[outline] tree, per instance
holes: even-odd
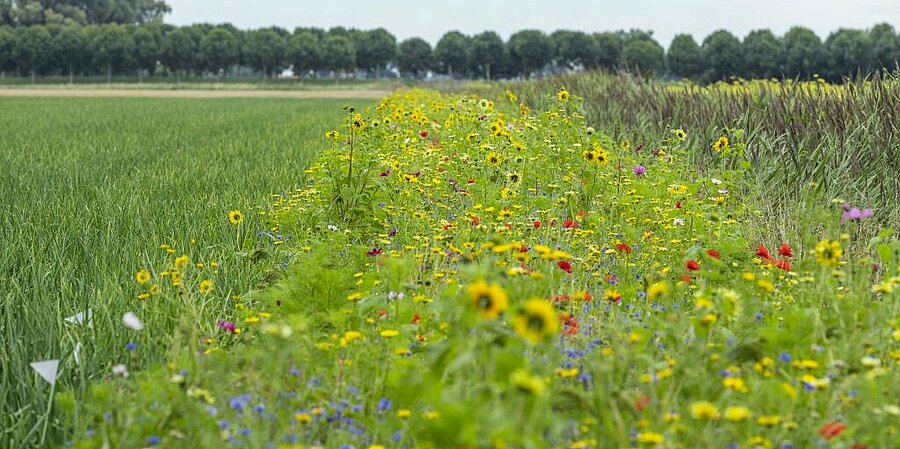
[[[470,46],[470,68],[473,73],[484,74],[486,80],[491,80],[492,76],[492,70],[502,66],[506,64],[508,60],[508,53],[503,41],[495,32],[487,31],[473,36]]]
[[[246,62],[252,67],[260,71],[264,80],[275,72],[280,70],[284,64],[286,59],[286,41],[281,34],[274,30],[270,29],[260,29],[249,32],[245,43],[244,51]]]
[[[124,26],[117,24],[105,24],[95,28],[91,38],[91,48],[94,60],[97,65],[106,68],[107,82],[111,84],[113,69],[123,69],[131,62],[130,57],[133,53],[133,41],[131,35],[127,33]]]
[[[200,52],[204,67],[208,70],[216,74],[217,77],[221,75],[227,67],[237,63],[239,56],[239,51],[238,42],[234,35],[226,28],[216,27],[203,37],[200,46]]]
[[[434,49],[434,57],[437,68],[440,72],[453,76],[454,68],[461,70],[467,66],[470,55],[470,41],[468,37],[457,31],[452,31],[444,34],[438,42]]]
[[[665,58],[664,49],[655,41],[651,39],[636,39],[625,45],[622,51],[621,63],[625,68],[634,69],[643,74],[648,76],[652,76],[662,72],[665,66]]]
[[[0,25],[0,79],[5,78],[6,71],[15,69],[15,55],[16,41],[15,36],[10,28]]]
[[[370,71],[381,70],[385,69],[387,65],[396,59],[397,51],[397,43],[395,37],[382,27],[374,30],[359,33],[358,39],[355,43],[355,66],[363,70]]]
[[[586,33],[578,31],[560,30],[553,33],[550,38],[554,46],[554,52],[557,64],[564,66],[570,69],[583,68],[592,68],[596,66],[598,57],[596,41]]]
[[[178,27],[164,34],[160,48],[160,59],[176,76],[176,83],[179,82],[181,76],[189,69],[193,68],[194,55],[198,51],[193,39],[186,27]]]
[[[43,71],[50,62],[50,34],[46,27],[42,26],[32,26],[19,29],[14,50],[14,58],[17,62],[19,68],[30,73],[32,83],[35,82],[36,73]]]
[[[295,74],[299,74],[322,67],[323,61],[322,48],[319,39],[314,32],[306,30],[298,30],[289,38],[288,45],[288,59],[292,66]]]
[[[741,42],[732,34],[725,30],[719,30],[706,37],[703,42],[702,48],[707,69],[707,78],[710,80],[724,80],[730,77],[739,75],[739,71],[742,64],[743,51]]]
[[[691,35],[685,34],[679,34],[674,37],[667,54],[667,65],[670,72],[676,76],[688,78],[697,78],[705,71],[703,53],[700,47]]]
[[[356,51],[352,40],[349,35],[338,32],[334,33],[330,32],[325,36],[322,43],[323,55],[323,68],[336,72],[353,70],[356,66]]]
[[[793,27],[783,36],[782,41],[784,48],[784,65],[785,75],[792,77],[809,78],[816,73],[822,71],[825,60],[824,48],[820,39],[811,29],[800,27]]]
[[[144,72],[151,73],[159,60],[160,52],[160,35],[155,33],[149,26],[136,27],[132,37],[134,42],[134,51],[133,58],[138,71],[139,82],[143,81]]]
[[[508,45],[509,52],[514,64],[520,69],[523,76],[528,77],[531,73],[541,69],[551,61],[553,57],[553,46],[549,39],[542,31],[536,30],[523,30],[511,35]]]
[[[402,72],[410,74],[414,77],[422,77],[433,65],[433,54],[432,49],[429,43],[420,38],[411,38],[404,41],[399,45],[398,62],[398,66]]]
[[[71,85],[74,81],[74,71],[80,66],[86,66],[85,62],[89,58],[88,45],[88,40],[83,27],[76,25],[69,25],[65,26],[58,26],[53,29],[50,46],[52,49],[52,57],[54,68],[59,69],[61,73],[67,73]]]
[[[852,76],[858,73],[866,73],[871,65],[872,44],[867,33],[861,30],[839,29],[826,39],[825,46],[828,56],[829,68],[828,75],[831,80],[838,81],[845,76]]]
[[[596,50],[596,67],[611,71],[616,70],[620,64],[623,45],[622,38],[614,33],[608,32],[594,34],[593,38],[595,42]]]
[[[762,29],[751,31],[743,41],[744,59],[742,66],[741,75],[747,78],[754,79],[778,77],[782,74],[782,62],[784,58],[784,44],[769,30]]]
[[[142,24],[159,20],[172,9],[164,1],[154,0],[26,0],[22,1],[0,0],[0,23],[25,26],[43,24],[71,25],[76,24],[104,24],[108,23],[129,24]]]
[[[869,37],[872,45],[871,54],[874,69],[878,69],[891,70],[897,67],[897,62],[900,57],[900,41],[892,25],[884,22],[873,27],[869,32]]]

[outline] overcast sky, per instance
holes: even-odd
[[[714,30],[725,28],[743,38],[751,29],[768,28],[780,35],[794,25],[803,25],[812,29],[824,39],[828,33],[841,27],[868,28],[879,22],[888,22],[900,28],[900,0],[510,0],[443,0],[439,1],[407,0],[167,0],[174,11],[165,20],[180,25],[202,22],[218,23],[229,22],[243,29],[277,25],[291,30],[298,26],[330,27],[338,25],[363,29],[385,27],[401,40],[418,35],[434,44],[445,31],[457,30],[470,35],[486,30],[497,31],[505,40],[513,32],[527,28],[536,28],[549,32],[559,29],[598,31],[636,28],[653,30],[656,38],[666,47],[676,33],[689,32],[699,41]]]

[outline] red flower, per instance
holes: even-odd
[[[576,335],[578,332],[578,319],[573,315],[565,314],[561,316],[561,320],[563,325],[561,330],[562,334],[567,336]]]
[[[685,274],[681,276],[681,280],[686,284],[690,284],[692,282],[692,278],[690,275],[686,274]]]
[[[829,440],[841,434],[846,429],[846,425],[838,421],[833,421],[823,426],[819,429],[819,433],[827,440]]]
[[[528,247],[524,245],[522,245],[519,250],[520,253],[525,253],[529,251]]]
[[[567,273],[571,273],[572,271],[572,266],[568,261],[562,260],[558,262],[557,261],[557,266],[561,269]]]
[[[757,250],[755,254],[756,255],[766,260],[772,261],[772,257],[769,252],[767,248],[763,245],[759,245]]]
[[[786,257],[793,257],[794,255],[792,251],[792,248],[787,244],[782,244],[779,249],[779,254]]]
[[[568,229],[569,228],[577,228],[579,224],[575,221],[570,219],[568,219],[563,222],[563,227]]]
[[[420,315],[417,313],[415,313],[411,321],[411,324],[419,324],[420,320]]]
[[[677,209],[681,209],[682,205],[682,201],[680,200],[675,203],[675,208]]]
[[[634,407],[637,412],[641,412],[644,409],[651,404],[651,400],[647,395],[642,395],[636,399],[634,403]]]
[[[377,314],[380,318],[385,318],[383,317],[387,316],[387,312],[384,310],[380,310],[376,312]]]
[[[480,223],[480,217],[476,216],[473,216],[470,220],[470,224],[473,226],[478,226]]]
[[[592,300],[592,296],[588,291],[584,291],[582,294],[583,299],[587,302],[591,302]]]
[[[538,229],[541,227],[541,223],[539,220],[535,220],[532,224],[532,225],[534,229]]]
[[[629,254],[633,252],[632,248],[628,245],[624,243],[616,243],[615,247],[617,251],[626,252],[624,253]]]
[[[428,131],[426,130],[421,130],[419,134],[422,138],[426,138],[428,135]]]
[[[708,256],[714,259],[719,259],[720,257],[720,253],[714,249],[709,249],[707,252]]]
[[[690,271],[695,271],[699,270],[700,267],[698,262],[694,260],[690,260],[686,262],[686,268]]]
[[[775,261],[775,265],[776,267],[785,271],[791,271],[791,269],[790,262],[786,259],[783,259]]]
[[[553,295],[555,296],[551,297],[551,302],[558,303],[565,302],[569,302],[571,298],[567,295]]]
[[[373,248],[373,249],[367,252],[367,256],[374,256],[379,255],[383,253],[383,250],[379,248]]]

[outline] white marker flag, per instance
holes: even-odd
[[[80,365],[80,355],[82,347],[82,346],[81,342],[77,342],[73,350],[73,354],[76,364]]]
[[[30,366],[45,380],[52,385],[55,384],[56,378],[57,378],[59,361],[58,359],[53,359],[51,360],[47,360],[31,363]]]
[[[66,322],[74,324],[81,325],[86,323],[87,326],[92,327],[93,322],[92,319],[92,309],[87,309],[86,311],[80,312],[66,318],[65,319]]]
[[[140,331],[144,328],[142,323],[135,314],[131,312],[128,312],[124,314],[122,321],[125,326],[136,331]]]

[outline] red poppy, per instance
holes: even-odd
[[[775,265],[776,267],[785,271],[791,271],[791,269],[790,262],[786,259],[783,259],[775,261]]]
[[[651,403],[651,399],[646,395],[642,395],[636,399],[634,403],[634,407],[637,412],[640,412],[647,407]]]
[[[384,310],[380,310],[376,312],[377,314],[380,318],[385,318],[383,317],[387,316],[387,312]]]
[[[690,260],[686,262],[686,268],[690,271],[696,271],[700,269],[699,263],[694,260]]]
[[[475,184],[476,182],[477,181],[473,178],[468,178],[467,181],[468,184]]]
[[[421,130],[419,134],[422,138],[426,138],[428,135],[428,131],[426,130]]]
[[[771,260],[772,258],[768,250],[765,246],[766,245],[759,245],[755,254],[756,255],[766,260]]]
[[[562,334],[567,336],[576,335],[578,332],[578,319],[573,315],[565,314],[561,316],[561,320],[563,325],[561,330]]]
[[[568,261],[562,260],[558,262],[557,261],[557,266],[561,269],[567,273],[571,273],[572,271],[572,266]]]
[[[520,253],[525,253],[529,251],[528,247],[524,245],[522,245],[519,250]]]
[[[411,321],[411,324],[419,324],[420,320],[420,315],[417,313],[415,313]]]
[[[592,296],[588,291],[584,291],[582,294],[582,297],[584,301],[591,302],[592,300]]]
[[[575,221],[570,219],[568,219],[563,222],[563,227],[568,229],[571,228],[577,228],[579,224]]]
[[[480,217],[476,216],[473,216],[470,220],[470,224],[473,226],[478,226],[480,223]]]
[[[557,303],[570,301],[570,297],[567,295],[553,295],[555,296],[551,297],[551,302]]]
[[[782,244],[779,249],[779,254],[786,257],[793,257],[794,255],[790,246],[791,245],[786,244]]]
[[[682,200],[681,202],[680,200],[675,203],[675,208],[677,209],[681,209],[682,205]]]
[[[367,256],[374,256],[379,255],[383,253],[383,250],[379,248],[374,248],[367,252]]]
[[[632,248],[628,245],[624,243],[617,243],[615,246],[616,250],[629,254],[633,252]]]
[[[685,274],[681,276],[681,280],[686,284],[690,284],[692,282],[692,278],[690,275],[686,274]]]
[[[532,225],[534,229],[539,229],[541,226],[541,222],[538,220],[534,220],[536,221],[533,221]]]
[[[712,258],[715,259],[719,259],[720,257],[720,253],[714,249],[710,249],[707,251],[707,255]]]
[[[834,421],[824,425],[819,429],[819,433],[827,440],[829,440],[841,434],[846,429],[846,425],[838,421]]]

